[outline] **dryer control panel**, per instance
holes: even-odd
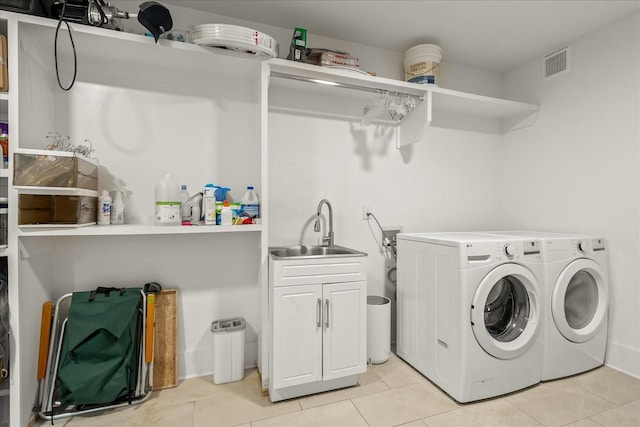
[[[604,239],[598,238],[593,239],[580,239],[572,240],[571,244],[572,248],[572,253],[575,255],[588,255],[594,252],[604,251],[605,249]]]

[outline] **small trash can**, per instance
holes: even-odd
[[[378,296],[370,296],[367,296],[367,359],[369,364],[380,364],[385,362],[389,359],[390,354],[391,302],[389,298]]]
[[[233,318],[231,319],[223,319],[214,321],[211,326],[211,330],[213,334],[213,361],[214,365],[213,374],[213,380],[214,384],[220,384],[242,380],[244,376],[244,343],[246,323],[244,318]]]

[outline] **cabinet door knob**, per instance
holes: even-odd
[[[329,328],[329,300],[327,299],[325,299],[326,313],[325,324],[325,328]]]
[[[320,298],[318,298],[317,301],[317,307],[316,311],[317,319],[317,328],[320,328],[321,326],[321,320],[322,302]]]

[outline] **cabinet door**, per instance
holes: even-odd
[[[322,285],[299,285],[274,288],[273,311],[273,366],[272,379],[274,388],[288,387],[321,380],[322,376],[322,321],[321,317]]]
[[[323,379],[328,380],[366,372],[366,281],[323,285]]]

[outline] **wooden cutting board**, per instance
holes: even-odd
[[[154,350],[153,379],[152,390],[159,390],[178,386],[178,312],[177,289],[166,289],[157,294],[155,305],[155,331]]]

